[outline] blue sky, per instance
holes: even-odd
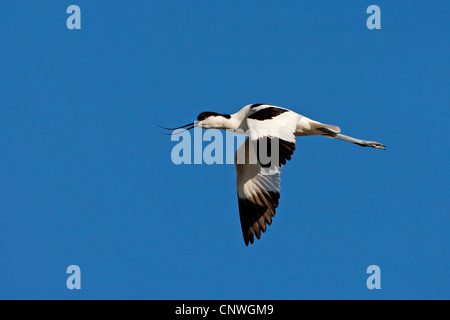
[[[233,1],[75,1],[9,1],[0,5],[0,150],[0,298],[39,299],[449,299],[449,211],[449,59],[448,20],[450,5],[448,1]],[[200,111],[232,113],[249,103],[267,103],[284,106],[318,121],[339,125],[345,134],[385,143],[389,149],[385,152],[320,137],[298,138],[296,154],[283,171],[281,202],[273,222],[261,240],[246,248],[240,230],[233,165],[173,165],[170,155],[175,144],[156,125],[174,126],[192,122]],[[74,263],[82,269],[82,291],[71,291],[66,288],[66,268]],[[382,30],[366,29],[366,8],[373,3],[381,6]],[[82,30],[66,29],[67,6],[77,4],[82,10]],[[382,290],[372,292],[366,288],[367,266],[380,265]]]

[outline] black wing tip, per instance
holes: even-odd
[[[276,213],[276,208],[278,207],[280,196],[280,192],[268,191],[265,195],[266,201],[270,202],[272,207],[269,207],[266,203],[264,206],[257,204],[250,200],[238,198],[242,230],[244,242],[247,247],[255,242],[255,236],[258,240],[261,238],[262,234],[266,232],[268,226],[272,225],[272,219]]]
[[[254,235],[253,233],[249,233],[247,237],[244,237],[244,240],[247,247],[249,246],[249,244],[253,245],[254,243]]]

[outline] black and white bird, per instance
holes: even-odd
[[[295,148],[295,138],[299,136],[306,136],[319,135],[347,141],[363,147],[370,147],[384,150],[386,146],[377,142],[358,139],[341,134],[338,126],[324,124],[301,115],[285,108],[266,104],[249,104],[235,114],[221,114],[213,112],[203,112],[199,114],[196,122],[176,128],[163,128],[169,130],[183,129],[188,130],[198,127],[206,129],[220,129],[229,130],[239,133],[245,133],[249,136],[241,147],[236,151],[235,164],[237,175],[237,190],[240,219],[244,241],[246,245],[254,243],[254,237],[260,240],[261,232],[266,232],[266,225],[270,225],[278,207],[280,196],[280,178],[281,168],[293,155]],[[275,142],[278,148],[278,152],[273,163],[263,163],[259,157],[258,148],[263,140],[269,148]],[[252,161],[252,153],[257,155],[256,161]],[[238,155],[242,155],[246,158],[238,159]],[[271,167],[270,173],[267,167]]]

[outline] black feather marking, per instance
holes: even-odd
[[[273,216],[275,215],[275,210],[278,206],[278,201],[280,197],[280,193],[271,191],[261,190],[261,192],[258,196],[258,201],[253,198],[249,199],[242,199],[238,197],[239,211],[242,231],[245,244],[247,247],[249,243],[253,244],[255,234],[259,240],[261,232],[265,232],[266,224],[271,225]],[[261,201],[262,198],[265,201]]]
[[[231,115],[225,114],[221,114],[214,112],[203,112],[198,115],[197,120],[200,121],[204,120],[209,117],[212,116],[221,116],[225,118],[230,119],[231,117]]]
[[[259,121],[268,120],[273,118],[283,113],[288,111],[289,110],[273,107],[269,107],[258,111],[247,117],[250,119],[259,120]]]
[[[296,148],[295,143],[287,141],[282,139],[272,137],[262,137],[256,141],[256,147],[258,160],[263,168],[268,168],[272,166],[280,167],[290,160]],[[278,141],[278,156],[273,155],[278,161],[277,163],[273,163],[269,160],[273,159],[272,154],[272,142],[277,143]],[[262,161],[261,156],[262,156],[270,161],[267,163]],[[261,149],[262,145],[264,147],[262,151]],[[266,150],[266,152],[263,151]]]

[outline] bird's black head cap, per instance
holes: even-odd
[[[230,120],[231,116],[226,114],[221,114],[214,112],[203,112],[198,115],[197,120],[200,121],[204,120],[212,116],[221,116]]]

